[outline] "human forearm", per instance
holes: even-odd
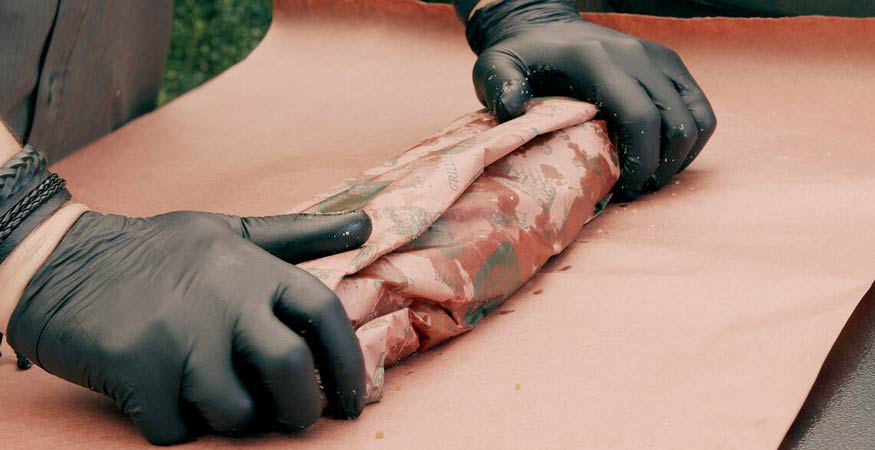
[[[69,228],[87,208],[80,203],[69,202],[46,219],[27,236],[10,254],[0,265],[0,332],[5,334],[10,316],[30,280],[60,241]],[[5,163],[21,150],[21,145],[4,124],[0,121],[0,164]]]
[[[53,251],[69,229],[88,208],[83,204],[75,202],[68,202],[31,232],[0,265],[0,332],[6,333],[10,317],[29,282]]]
[[[7,128],[5,124],[0,120],[0,164],[4,163],[10,159],[20,148],[20,144],[18,141]]]

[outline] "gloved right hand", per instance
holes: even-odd
[[[478,97],[502,122],[524,113],[527,103],[532,97],[557,95],[573,97],[596,104],[611,128],[619,152],[622,174],[615,188],[614,199],[627,201],[666,185],[674,175],[692,163],[711,137],[716,127],[716,117],[707,98],[678,55],[664,46],[583,20],[572,0],[504,0],[490,3],[474,14],[466,26],[469,43],[479,56],[474,68],[474,81]]]
[[[49,373],[110,396],[152,444],[174,444],[190,438],[192,430],[205,424],[216,432],[230,432],[248,427],[256,416],[270,415],[284,430],[301,430],[319,418],[323,408],[316,368],[332,411],[339,418],[355,418],[361,413],[365,398],[365,371],[360,347],[343,308],[335,294],[313,276],[285,262],[295,262],[351,249],[364,243],[371,231],[370,219],[362,212],[333,215],[287,215],[259,218],[243,218],[196,212],[179,212],[141,219],[87,212],[75,223],[39,272],[33,277],[11,318],[8,329],[9,343]]]

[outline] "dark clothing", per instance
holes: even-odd
[[[803,15],[822,15],[860,17],[875,16],[875,0],[665,0],[661,1],[645,0],[577,0],[578,5],[582,11],[599,12],[617,12],[679,17],[721,16],[740,17],[777,17]]]
[[[161,82],[171,31],[173,0],[1,0],[0,5],[0,118],[25,142],[42,149],[52,162],[119,127],[128,121],[154,108]]]

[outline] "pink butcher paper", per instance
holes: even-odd
[[[561,252],[604,204],[619,175],[617,156],[602,121],[593,121],[595,106],[569,99],[553,98],[532,101],[525,115],[500,125],[485,110],[466,115],[401,155],[299,205],[295,211],[325,213],[362,209],[373,219],[373,234],[362,248],[300,264],[335,291],[343,303],[361,343],[367,369],[369,403],[382,398],[384,368],[413,353],[430,348],[470,329],[533,276],[550,257]]]

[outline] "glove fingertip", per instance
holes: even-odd
[[[159,425],[144,423],[134,420],[136,424],[147,441],[154,445],[161,446],[166,446],[179,444],[190,441],[192,438],[187,427],[183,422],[181,418],[174,418],[179,422],[173,423],[166,421]]]
[[[495,103],[493,111],[498,120],[502,122],[508,121],[521,115],[525,112],[528,100],[532,97],[524,91],[522,91],[505,93]]]
[[[611,201],[615,203],[626,203],[631,202],[635,200],[639,197],[640,193],[639,191],[618,190],[612,195]]]
[[[366,404],[366,395],[364,382],[361,387],[357,392],[354,388],[351,392],[348,392],[339,396],[338,400],[339,408],[332,408],[332,414],[336,419],[343,420],[353,420],[359,417],[362,413]]]
[[[631,202],[639,198],[642,194],[644,190],[644,186],[645,182],[641,182],[636,180],[629,180],[633,177],[624,177],[622,176],[615,186],[611,201],[615,203],[624,203]]]
[[[356,210],[343,214],[344,223],[336,229],[337,235],[345,249],[349,249],[356,248],[364,244],[369,238],[373,229],[372,219],[364,211]]]

